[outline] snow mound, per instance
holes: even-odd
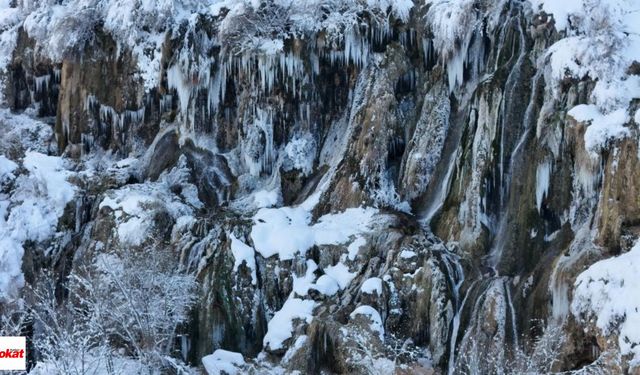
[[[237,272],[239,266],[244,263],[251,271],[252,280],[252,284],[256,285],[257,281],[256,266],[255,257],[255,253],[254,249],[247,245],[232,234],[230,234],[231,244],[231,250],[234,257],[234,272]]]
[[[108,191],[99,206],[100,210],[107,207],[113,210],[113,217],[116,222],[117,232],[120,244],[126,246],[140,246],[148,239],[156,222],[155,213],[159,210],[165,210],[175,223],[182,225],[194,215],[194,205],[198,205],[199,201],[194,201],[188,196],[175,196],[170,189],[173,184],[181,181],[182,177],[180,168],[175,168],[167,174],[163,174],[157,182],[128,185],[117,190]],[[193,186],[182,180],[182,186]],[[182,188],[183,192],[190,190]]]
[[[28,151],[21,162],[27,173],[16,177],[12,175],[19,165],[3,156],[0,157],[0,181],[5,178],[15,178],[15,186],[13,191],[8,194],[0,194],[0,298],[11,298],[18,289],[22,287],[24,281],[21,269],[24,250],[22,244],[28,240],[38,242],[46,241],[56,233],[59,219],[63,214],[66,206],[74,197],[76,189],[67,179],[74,174],[67,170],[64,161],[59,157],[45,155],[34,151]]]
[[[6,178],[6,180],[10,179],[14,177],[12,172],[19,166],[14,162],[8,159],[3,155],[0,155],[0,183],[2,183]]]
[[[613,140],[620,139],[630,135],[629,129],[624,126],[630,119],[625,108],[621,108],[607,114],[602,114],[595,105],[578,105],[570,110],[568,114],[579,122],[589,122],[590,124],[587,128],[584,135],[585,147],[593,157],[595,156]]]
[[[358,307],[349,315],[353,319],[359,315],[366,316],[370,323],[370,327],[373,332],[377,332],[379,335],[381,340],[384,340],[384,328],[381,317],[378,311],[372,307],[367,305],[363,305]]]
[[[640,242],[637,242],[629,252],[617,257],[600,261],[592,265],[585,271],[578,276],[575,284],[574,297],[571,307],[572,313],[579,318],[583,317],[595,323],[596,327],[605,335],[618,334],[618,344],[623,355],[633,355],[631,364],[635,366],[640,365],[640,277]]]
[[[377,293],[378,297],[382,295],[382,281],[381,279],[377,277],[373,277],[368,279],[361,285],[360,290],[362,293],[371,294]]]
[[[234,352],[218,349],[213,354],[205,356],[201,359],[206,371],[210,375],[220,375],[224,374],[231,375],[242,374],[240,367],[246,364],[242,355],[242,354]]]
[[[292,337],[292,332],[294,328],[293,324],[295,319],[303,320],[307,323],[311,323],[313,318],[312,314],[316,304],[313,300],[304,300],[296,298],[289,298],[284,304],[280,310],[274,314],[273,318],[268,322],[268,329],[263,341],[264,346],[272,350],[278,350],[284,348],[284,342]]]
[[[332,245],[343,244],[349,241],[352,237],[369,231],[377,210],[372,208],[350,208],[341,213],[324,215],[320,218],[316,224],[310,224],[311,218],[311,211],[302,206],[294,207],[268,208],[260,209],[254,216],[254,223],[251,233],[251,238],[257,251],[266,258],[277,254],[281,260],[292,259],[296,254],[305,252],[314,245]]]

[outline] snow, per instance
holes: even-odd
[[[640,277],[640,241],[636,243],[630,251],[620,256],[603,260],[592,265],[585,271],[578,276],[575,283],[574,296],[571,306],[571,311],[577,318],[584,317],[595,322],[596,327],[600,329],[605,335],[618,334],[618,344],[623,355],[632,355],[631,365],[635,366],[640,365]]]
[[[239,367],[240,367],[246,364],[241,353],[239,353],[218,349],[212,354],[203,357],[202,362],[205,369],[209,375],[234,375],[243,373]]]
[[[120,244],[126,247],[141,245],[150,238],[152,230],[156,224],[155,213],[159,210],[165,210],[174,221],[175,225],[185,225],[178,220],[183,217],[193,216],[194,210],[202,203],[183,196],[179,197],[172,193],[171,186],[182,185],[183,191],[192,184],[185,183],[184,166],[179,165],[168,172],[163,173],[156,182],[148,182],[141,184],[130,184],[116,190],[109,190],[99,205],[99,209],[107,208],[112,209]]]
[[[68,171],[63,160],[58,157],[45,155],[34,151],[28,151],[21,162],[27,173],[15,177],[15,186],[13,192],[8,195],[0,194],[0,298],[6,299],[11,298],[22,285],[24,281],[21,269],[24,250],[22,244],[27,240],[39,242],[47,240],[56,233],[59,219],[62,215],[66,206],[74,197],[76,188],[66,180],[74,174]],[[17,170],[17,163],[1,155],[0,160],[0,181]]]
[[[366,244],[366,240],[363,237],[359,236],[348,246],[348,259],[352,261],[355,260],[360,249],[360,248]]]
[[[313,286],[313,283],[315,279],[314,273],[318,268],[317,264],[313,260],[309,259],[306,262],[306,272],[301,278],[294,274],[293,277],[293,289],[292,293],[294,293],[300,296],[306,296],[309,288]]]
[[[238,267],[242,264],[245,263],[247,267],[251,270],[252,282],[253,285],[256,285],[257,281],[256,266],[255,257],[255,253],[254,249],[247,245],[232,234],[230,234],[231,244],[231,250],[234,257],[234,272],[237,272]]]
[[[294,207],[268,208],[260,209],[254,216],[254,223],[251,233],[251,238],[257,251],[266,258],[276,255],[282,260],[292,259],[295,254],[305,252],[314,245],[336,245],[346,243],[351,237],[369,231],[372,220],[377,211],[372,208],[350,208],[341,213],[335,214],[328,214],[321,217],[316,224],[311,225],[311,212],[302,206]]]
[[[324,269],[324,273],[336,281],[341,289],[345,289],[351,282],[355,277],[358,274],[356,273],[349,272],[349,268],[344,264],[339,262],[336,265],[327,267]]]
[[[318,265],[313,260],[309,259],[306,262],[306,270],[304,275],[300,277],[294,274],[293,277],[293,295],[304,296],[308,294],[309,289],[314,289],[323,294],[329,296],[335,295],[340,289],[344,289],[351,281],[355,275],[348,272],[348,268],[340,263],[338,265],[328,267],[324,270],[325,274],[321,276],[314,283],[315,277],[315,273],[318,269]]]
[[[4,103],[4,98],[5,86],[4,77],[6,73],[6,69],[10,62],[11,62],[13,51],[16,45],[18,24],[21,17],[18,8],[12,8],[11,5],[12,1],[8,0],[0,0],[0,105]]]
[[[581,14],[583,7],[583,0],[567,0],[563,1],[545,0],[530,0],[535,10],[536,9],[542,9],[547,13],[553,14],[556,28],[559,30],[564,30],[568,27],[569,17],[572,15]]]
[[[7,179],[10,179],[14,177],[12,173],[18,166],[16,163],[8,159],[3,155],[0,155],[0,183]]]
[[[384,328],[381,317],[378,311],[372,307],[367,305],[363,305],[358,307],[350,314],[350,318],[354,318],[359,315],[362,315],[367,317],[370,323],[371,330],[378,333],[381,340],[384,340]]]
[[[321,293],[327,296],[332,296],[336,294],[340,290],[340,286],[334,278],[330,276],[325,274],[325,275],[320,276],[316,282],[312,287]]]
[[[400,255],[400,258],[405,259],[409,259],[414,258],[418,255],[413,251],[409,250],[402,250],[399,255]]]
[[[19,186],[12,197],[12,201],[22,203],[12,208],[7,222],[8,224],[7,230],[11,232],[11,237],[21,242],[26,240],[43,241],[55,233],[58,222],[58,218],[62,216],[65,207],[72,199],[75,193],[76,188],[66,180],[73,174],[66,170],[63,159],[59,157],[45,155],[34,151],[26,152],[22,165],[29,171],[29,176],[20,176],[17,182]]]
[[[123,244],[134,246],[138,246],[147,238],[151,223],[147,219],[146,214],[145,205],[149,205],[154,201],[151,195],[148,195],[148,191],[143,190],[137,191],[133,189],[118,190],[113,198],[106,196],[99,206],[100,209],[107,207],[115,211],[115,216],[118,220],[124,213],[131,217],[118,224],[117,228],[119,240]]]
[[[286,164],[283,166],[285,170],[298,169],[306,176],[310,174],[313,168],[316,150],[315,143],[310,135],[309,137],[297,138],[292,139],[285,147],[285,153],[287,160],[290,164]]]
[[[264,346],[276,351],[284,347],[284,342],[292,337],[293,325],[293,320],[298,319],[303,320],[307,323],[311,323],[313,310],[316,304],[313,300],[304,300],[296,298],[289,298],[284,304],[280,310],[274,314],[273,318],[269,321],[266,334],[263,340]]]
[[[78,374],[82,373],[96,375],[133,374],[141,374],[152,373],[153,369],[144,365],[141,361],[131,358],[123,356],[119,353],[115,352],[106,353],[95,349],[90,350],[74,357],[65,357],[69,360],[63,364],[67,374]],[[34,368],[30,370],[29,374],[34,375],[46,375],[63,373],[61,370],[61,361],[53,361],[41,360],[36,363]]]
[[[623,125],[630,120],[626,108],[621,108],[607,114],[602,114],[598,108],[594,105],[586,105],[582,104],[572,108],[567,114],[580,122],[591,122],[587,128],[584,136],[586,149],[593,156],[597,156],[600,150],[606,148],[611,141],[623,138],[630,134],[629,130]]]
[[[278,205],[281,201],[281,195],[279,189],[269,190],[263,190],[258,191],[254,193],[253,198],[255,204],[257,208],[265,208],[272,207]]]
[[[361,293],[372,294],[376,293],[378,296],[382,296],[382,281],[381,279],[377,277],[367,279],[361,286],[360,289]]]
[[[633,61],[640,61],[640,35],[639,31],[640,13],[634,0],[606,0],[595,2],[587,0],[570,0],[562,2],[547,0],[530,0],[535,9],[542,9],[554,15],[556,28],[566,32],[567,36],[550,47],[546,54],[551,70],[551,85],[556,96],[560,91],[562,81],[568,77],[578,80],[588,78],[596,82],[587,104],[582,104],[568,113],[579,121],[592,121],[585,135],[585,145],[592,156],[596,156],[600,148],[608,146],[609,141],[628,136],[629,132],[623,125],[629,120],[627,114],[630,100],[640,97],[640,77],[628,75],[627,70]]]
[[[308,336],[306,335],[302,335],[297,337],[295,342],[294,343],[287,351],[284,356],[282,360],[283,363],[286,363],[290,361],[293,357],[300,349],[304,347],[308,340]]]
[[[47,154],[50,150],[50,141],[53,136],[53,132],[50,125],[34,119],[29,116],[35,112],[32,108],[26,110],[20,114],[14,114],[8,109],[0,108],[0,149],[4,154],[9,150],[16,152],[21,155],[27,151],[36,151],[43,154]]]

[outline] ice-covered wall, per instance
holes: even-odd
[[[5,102],[21,115],[6,113],[0,139],[15,139],[21,120],[40,115],[48,147],[37,152],[15,152],[7,142],[0,158],[0,217],[11,230],[12,257],[1,267],[7,276],[0,285],[13,296],[23,283],[20,263],[28,264],[27,282],[51,261],[63,274],[68,267],[104,252],[141,251],[155,246],[174,250],[177,266],[196,274],[202,287],[200,299],[180,341],[182,359],[196,366],[221,366],[239,371],[250,364],[265,369],[347,372],[362,368],[392,369],[396,360],[408,371],[434,366],[450,372],[559,371],[589,363],[607,370],[632,367],[636,363],[623,338],[630,330],[624,322],[614,329],[584,318],[601,316],[612,290],[584,290],[592,273],[608,275],[606,260],[581,273],[597,260],[627,251],[639,232],[640,209],[634,194],[639,185],[637,132],[638,62],[637,10],[631,0],[550,2],[546,1],[405,0],[135,1],[0,2],[0,76]],[[38,198],[47,224],[39,236],[23,228],[25,203]],[[574,345],[551,349],[553,334],[572,341]],[[625,305],[618,315],[633,321],[632,308]],[[622,345],[602,345],[617,334]],[[527,368],[513,367],[522,354]],[[397,354],[397,347],[411,348],[410,353]],[[223,350],[242,351],[244,359]],[[527,344],[540,337],[534,351]]]

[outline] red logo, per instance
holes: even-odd
[[[2,351],[0,351],[0,359],[5,358],[24,358],[24,349],[6,349]]]

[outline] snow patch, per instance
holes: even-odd
[[[280,192],[279,189],[271,190],[263,190],[256,191],[253,195],[253,199],[255,204],[257,208],[265,208],[272,207],[278,205],[281,200]]]
[[[607,147],[612,141],[626,137],[630,134],[628,129],[623,125],[630,120],[625,107],[603,115],[595,105],[587,105],[583,104],[572,108],[567,114],[579,122],[591,122],[587,128],[584,136],[586,149],[594,157],[598,155],[599,151]]]
[[[245,263],[247,267],[251,270],[252,282],[253,285],[256,285],[257,281],[256,266],[255,257],[255,253],[254,249],[235,237],[233,234],[230,234],[231,244],[231,250],[234,257],[234,272],[237,272],[238,267],[242,264]]]
[[[363,305],[358,307],[350,314],[350,318],[354,318],[359,315],[365,316],[369,319],[370,323],[370,327],[373,332],[378,332],[380,339],[384,341],[384,328],[381,317],[378,311],[372,307],[367,305]]]
[[[378,211],[372,208],[350,208],[341,213],[335,214],[328,214],[321,217],[316,224],[311,225],[311,212],[301,205],[294,207],[270,208],[260,209],[254,216],[254,224],[251,231],[251,238],[257,251],[266,258],[277,254],[281,260],[292,259],[296,254],[305,252],[314,245],[336,245],[346,243],[351,237],[369,231],[373,218]]]
[[[578,318],[583,317],[594,320],[597,327],[606,335],[618,334],[618,344],[623,355],[632,355],[631,366],[640,365],[640,277],[640,241],[636,243],[630,251],[620,256],[603,260],[595,263],[577,277],[575,284],[574,298],[571,304],[571,312]]]
[[[242,355],[242,354],[221,349],[218,349],[212,354],[202,357],[202,363],[209,375],[220,375],[224,374],[229,375],[233,375],[242,374],[241,367],[246,364]]]
[[[6,180],[10,179],[14,177],[12,173],[18,166],[16,163],[8,159],[3,155],[0,155],[0,183],[1,183],[5,180]]]
[[[282,349],[284,346],[284,342],[292,337],[292,332],[294,328],[293,324],[295,319],[303,320],[307,323],[311,323],[313,318],[312,314],[316,304],[313,300],[304,300],[296,298],[291,298],[286,301],[282,307],[273,317],[268,324],[268,329],[263,341],[263,345],[272,350]]]
[[[325,275],[320,276],[313,287],[315,289],[321,293],[327,296],[332,296],[336,294],[340,290],[340,286],[334,278],[330,276],[325,274]]]
[[[25,175],[13,176],[13,172],[17,171],[17,163],[9,160],[5,156],[0,157],[0,180],[9,176],[15,177],[15,186],[13,192],[9,195],[0,194],[0,298],[5,299],[13,298],[18,289],[23,286],[24,280],[21,269],[24,250],[22,244],[28,240],[39,242],[49,239],[56,233],[59,219],[63,214],[66,206],[74,197],[76,188],[66,180],[74,174],[67,170],[64,161],[59,157],[45,155],[34,151],[30,151],[25,154],[22,164],[28,173]]]
[[[381,279],[377,277],[367,279],[361,286],[360,289],[361,293],[372,294],[376,293],[378,296],[382,296],[382,281]]]
[[[327,267],[324,270],[325,274],[335,280],[341,289],[345,289],[351,282],[355,277],[358,274],[350,272],[348,267],[342,263],[337,263],[336,265]]]
[[[362,237],[358,236],[353,242],[349,244],[348,249],[348,259],[352,261],[355,260],[360,249],[360,248],[366,244],[366,240]]]

